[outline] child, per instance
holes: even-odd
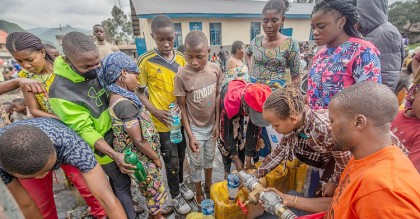
[[[178,73],[175,77],[175,95],[182,112],[182,122],[189,139],[189,148],[187,149],[190,159],[192,179],[196,188],[196,199],[199,204],[205,198],[201,187],[201,171],[204,166],[205,172],[205,186],[204,188],[206,192],[210,190],[212,173],[213,160],[215,155],[215,139],[218,135],[219,110],[219,96],[220,84],[222,80],[221,70],[218,65],[207,61],[209,50],[208,42],[204,33],[200,31],[192,31],[187,34],[185,41],[187,66]]]
[[[163,218],[162,213],[163,205],[167,199],[167,194],[161,177],[160,170],[162,166],[159,151],[160,147],[159,136],[151,120],[150,114],[145,108],[138,98],[135,93],[137,89],[137,81],[139,72],[135,62],[127,55],[121,52],[115,52],[105,57],[102,62],[102,67],[99,73],[98,78],[101,84],[110,92],[110,107],[109,111],[112,119],[112,124],[114,136],[113,147],[117,152],[122,153],[128,149],[136,153],[143,166],[147,173],[146,181],[139,183],[139,188],[146,199],[150,214],[157,219]]]
[[[50,44],[44,44],[44,45],[46,52],[50,55],[53,60],[55,60],[59,55],[60,57],[60,53],[57,49],[57,48]]]
[[[27,108],[26,103],[24,98],[17,98],[12,101],[13,108],[13,112],[10,116],[10,121],[13,123],[22,120],[27,119]]]
[[[409,107],[403,110],[400,110],[391,125],[391,131],[403,142],[404,146],[406,146],[410,153],[408,157],[412,162],[420,174],[420,91],[420,75],[418,72],[413,82],[413,84],[408,93],[406,99]]]
[[[9,116],[12,110],[12,106],[13,106],[11,102],[4,102],[0,104],[0,128],[2,128],[10,124]]]
[[[137,63],[140,71],[139,80],[139,98],[146,108],[152,115],[152,120],[159,134],[161,146],[161,153],[164,160],[170,193],[172,198],[171,202],[177,212],[181,214],[186,214],[190,212],[191,208],[186,202],[194,197],[194,193],[183,184],[183,165],[185,157],[186,143],[185,136],[180,143],[175,144],[170,141],[170,131],[168,127],[172,122],[169,111],[169,105],[177,100],[173,94],[174,88],[174,78],[179,69],[186,65],[185,59],[182,53],[174,51],[175,28],[171,19],[164,15],[154,17],[151,23],[152,36],[156,43],[156,48],[151,50],[140,56]],[[146,94],[146,88],[148,89],[149,97]]]
[[[13,112],[13,107],[14,109],[12,102],[3,102],[2,104],[4,108],[5,112],[6,113],[10,116]]]
[[[119,50],[116,46],[106,42],[106,33],[103,26],[99,24],[97,24],[93,26],[93,35],[95,36],[96,40],[96,45],[97,45],[100,56],[101,60],[102,59],[106,56],[114,52],[118,52]]]

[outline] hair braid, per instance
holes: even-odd
[[[277,116],[281,119],[285,119],[292,115],[297,115],[303,112],[304,106],[303,98],[299,91],[291,85],[287,85],[286,87],[278,89],[271,94],[267,99],[264,104],[263,109],[268,110],[274,111]]]
[[[283,17],[285,13],[289,8],[290,6],[290,4],[288,0],[271,0],[267,2],[262,11],[263,15],[266,11],[271,10],[275,10],[282,14]]]
[[[10,34],[9,34],[6,39],[6,47],[7,49],[10,53],[24,51],[22,50],[36,51],[40,51],[44,49],[45,50],[44,46],[40,39],[34,35],[30,33],[26,32],[15,32]],[[53,58],[45,51],[46,56],[45,57],[48,61],[53,62]]]
[[[361,34],[355,29],[355,25],[358,23],[359,19],[359,14],[357,10],[357,5],[356,0],[322,0],[316,4],[313,10],[312,14],[318,11],[330,11],[334,10],[340,13],[341,15],[346,17],[346,23],[344,26],[344,30],[348,35],[352,37],[361,38]]]

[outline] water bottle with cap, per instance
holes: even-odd
[[[170,128],[170,141],[173,143],[180,143],[182,140],[181,123],[181,119],[179,115],[179,114],[174,111],[175,105],[175,103],[171,103],[169,106],[169,110],[170,110],[172,117],[172,125],[168,128]]]
[[[204,199],[201,204],[202,208],[202,212],[203,216],[204,219],[214,219],[214,201],[210,199]]]
[[[227,177],[227,183],[229,199],[231,201],[235,201],[236,198],[238,194],[240,181],[239,176],[236,174],[229,174]]]
[[[125,156],[124,157],[124,162],[128,164],[130,164],[136,167],[134,170],[134,173],[130,174],[133,179],[138,183],[142,182],[146,179],[147,175],[147,174],[142,164],[139,160],[137,156],[137,154],[132,152],[131,149],[126,149],[124,152]]]

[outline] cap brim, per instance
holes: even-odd
[[[251,120],[251,122],[255,125],[259,127],[266,127],[270,125],[267,121],[263,119],[262,115],[263,114],[256,111],[250,107],[249,108],[249,116]]]

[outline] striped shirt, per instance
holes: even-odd
[[[147,87],[149,92],[149,100],[153,106],[160,110],[169,110],[169,104],[175,101],[176,99],[174,95],[174,77],[179,70],[187,64],[182,53],[176,52],[172,60],[168,60],[163,57],[153,48],[138,58],[137,64],[139,67],[140,73],[138,81],[140,87]],[[152,120],[158,132],[169,132],[168,127],[152,115]]]

